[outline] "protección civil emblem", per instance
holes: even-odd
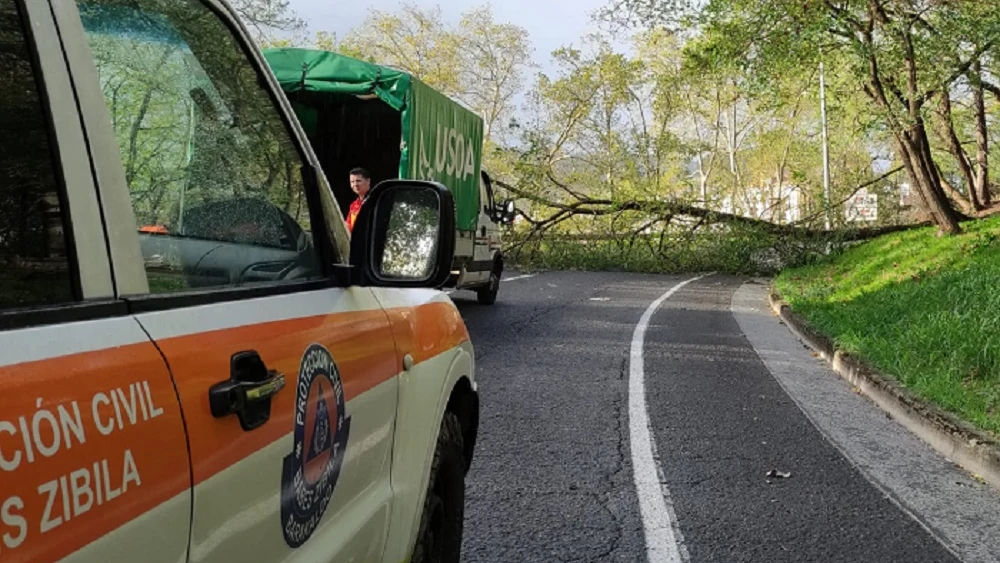
[[[321,344],[310,344],[301,360],[295,399],[293,451],[283,460],[281,490],[281,516],[283,533],[286,543],[294,549],[306,542],[319,524],[332,497],[341,469],[348,441],[350,418],[346,415],[343,385],[339,371],[330,352]]]

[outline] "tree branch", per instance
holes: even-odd
[[[921,97],[921,103],[924,103],[942,89],[946,89],[959,78],[967,74],[973,65],[988,51],[997,43],[994,41],[987,41],[984,45],[979,48],[969,59],[963,63],[943,82],[938,86],[925,92]]]
[[[554,213],[541,220],[534,220],[522,213],[533,227],[527,238],[543,234],[547,230],[575,216],[601,217],[628,211],[651,213],[662,217],[680,215],[699,219],[705,222],[729,224],[755,228],[774,235],[792,235],[807,239],[834,237],[844,240],[862,240],[877,235],[913,227],[913,225],[899,227],[846,229],[842,231],[819,231],[802,227],[804,220],[790,225],[779,224],[764,220],[707,209],[675,200],[668,201],[635,199],[617,202],[607,198],[583,198],[571,203],[561,203],[543,199],[502,181],[495,179],[494,183],[519,197],[530,199],[553,209]],[[862,189],[877,183],[904,169],[899,166],[857,187],[851,194],[836,205],[841,205]]]
[[[980,82],[985,90],[991,93],[995,96],[998,101],[1000,101],[1000,87],[984,79],[980,78]]]

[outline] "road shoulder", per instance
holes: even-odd
[[[809,419],[834,446],[874,484],[906,512],[932,533],[965,563],[996,562],[1000,553],[1000,495],[939,455],[921,440],[890,418],[880,409],[853,391],[850,386],[809,350],[770,312],[767,283],[757,281],[744,284],[733,295],[731,309],[741,330],[773,376]]]

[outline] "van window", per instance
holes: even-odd
[[[47,115],[40,93],[30,48],[24,29],[24,21],[15,0],[0,0],[0,74],[3,78],[3,85],[0,89],[0,309],[70,301],[74,298],[71,269],[69,265],[63,218],[62,192],[56,172],[58,168],[50,140]]]
[[[78,0],[81,18],[100,77],[132,199],[151,293],[206,287],[237,286],[258,282],[299,281],[320,277],[322,271],[310,232],[310,212],[302,174],[303,162],[278,111],[237,39],[219,16],[200,0]]]

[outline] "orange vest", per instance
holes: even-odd
[[[352,232],[356,220],[359,212],[364,201],[360,198],[357,198],[350,206],[348,214],[346,221],[347,228],[349,232]]]

